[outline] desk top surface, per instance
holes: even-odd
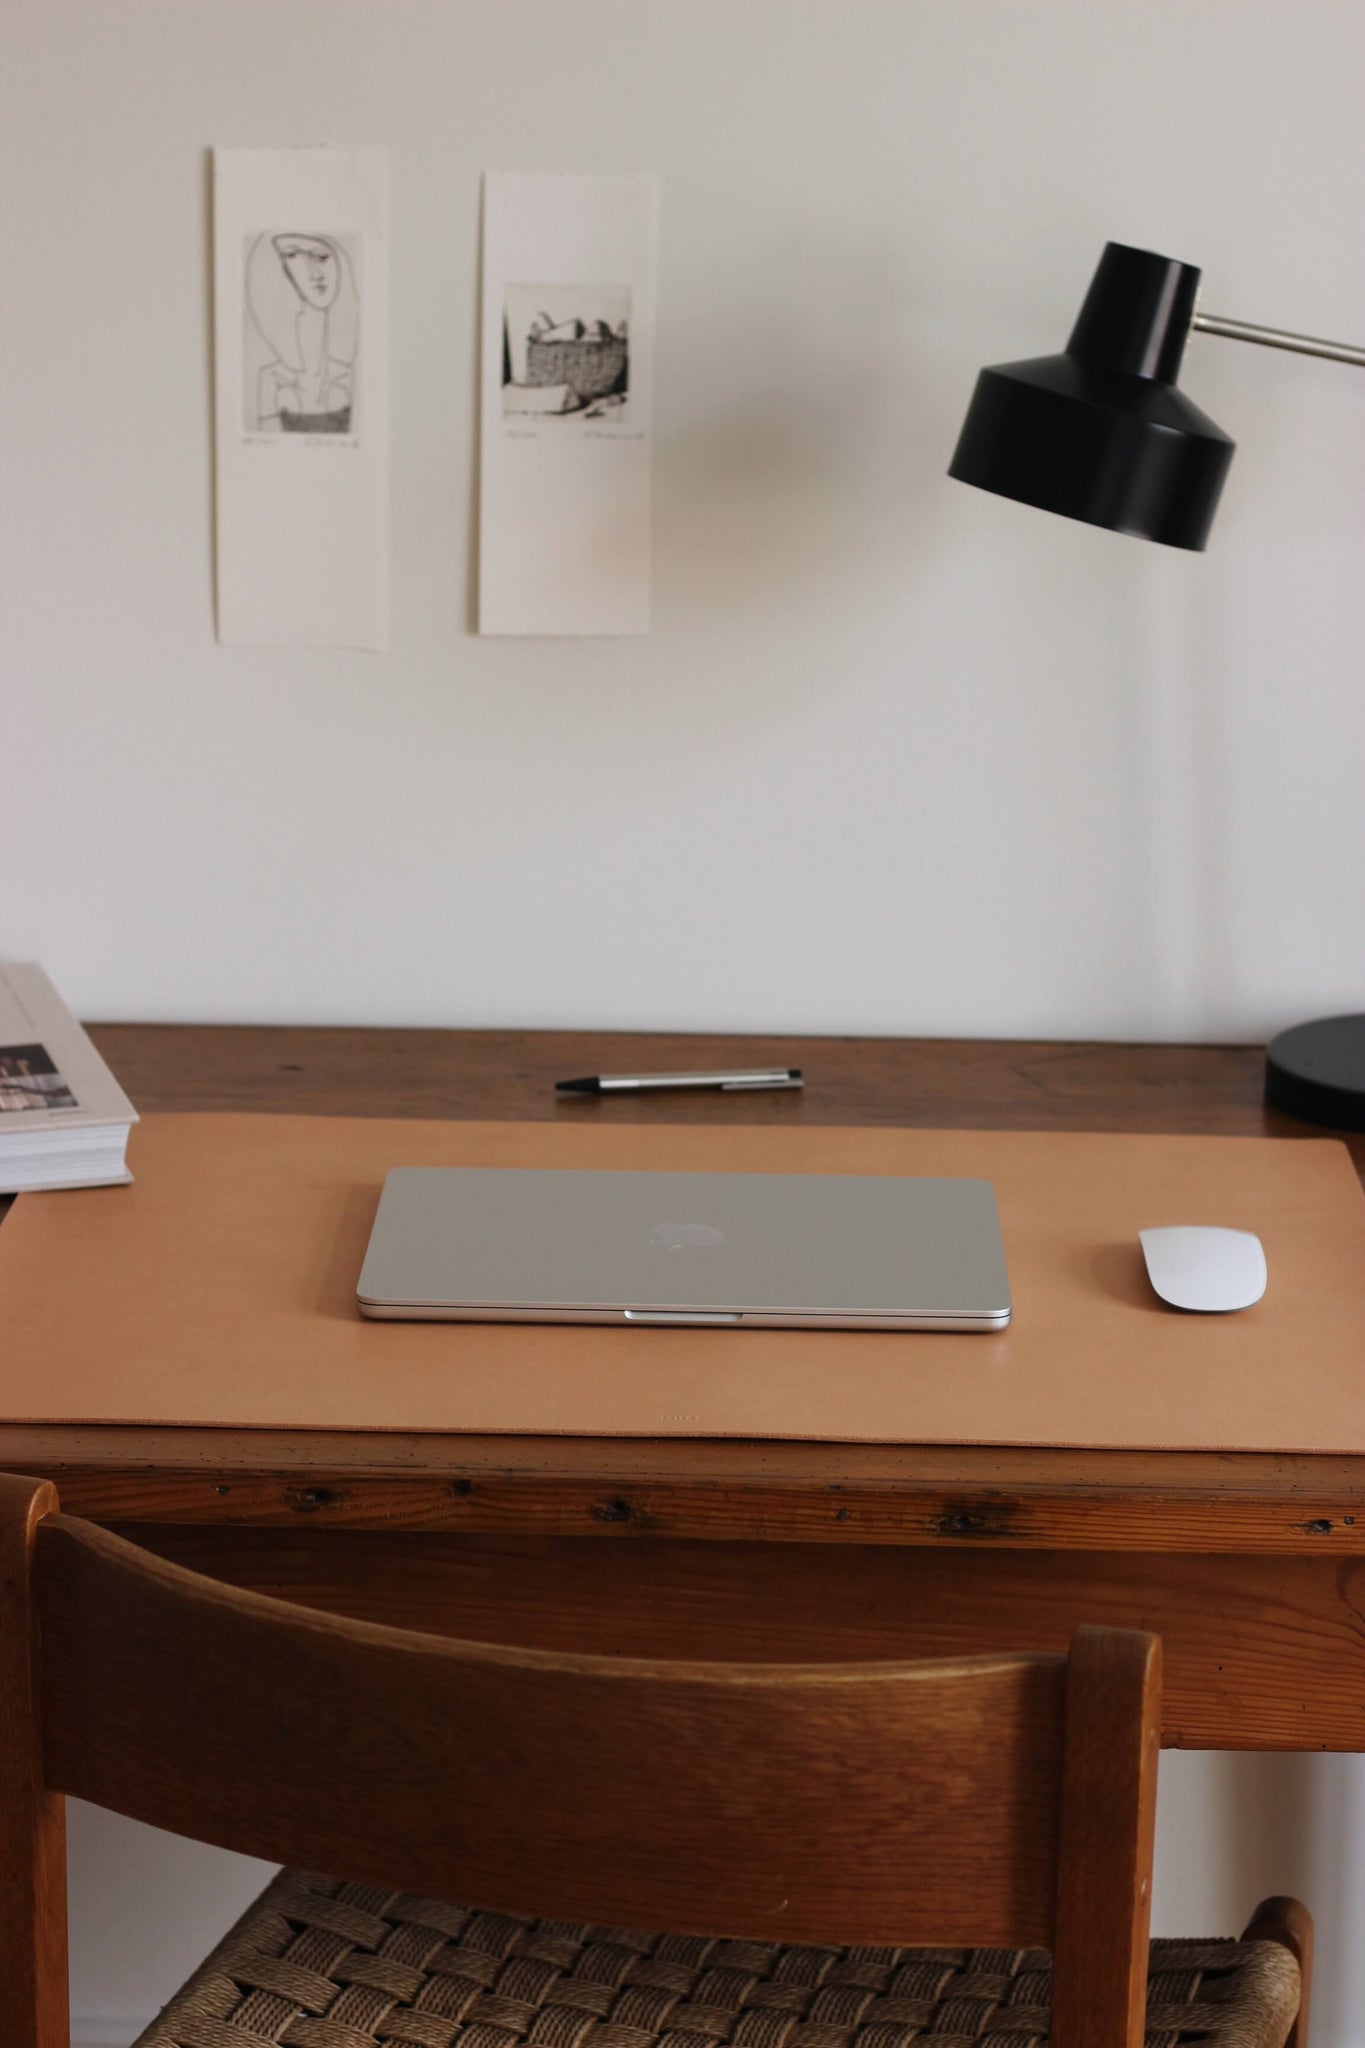
[[[1365,1549],[1365,1460],[1342,1457],[774,1443],[451,1437],[212,1429],[91,1428],[68,1425],[0,1428],[0,1465],[53,1474],[71,1508],[115,1520],[186,1520],[437,1528],[944,1544],[994,1542],[1009,1547],[1346,1551]],[[570,1072],[798,1063],[806,1069],[806,1090],[763,1103],[774,1123],[1321,1136],[1262,1106],[1257,1049],[983,1041],[809,1040],[599,1034],[124,1025],[94,1028],[93,1036],[139,1107],[421,1117],[742,1123],[754,1120],[753,1100],[712,1094],[556,1104],[552,1082]],[[1365,1169],[1365,1140],[1349,1140],[1358,1169]]]

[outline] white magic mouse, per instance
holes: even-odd
[[[1246,1308],[1261,1300],[1267,1285],[1267,1264],[1259,1237],[1244,1230],[1207,1226],[1174,1226],[1141,1230],[1139,1234],[1149,1278],[1156,1293],[1169,1304],[1180,1309],[1207,1312],[1229,1312]]]

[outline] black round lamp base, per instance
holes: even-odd
[[[1309,1121],[1346,1130],[1365,1130],[1365,1014],[1353,1014],[1301,1024],[1278,1035],[1267,1049],[1265,1099],[1270,1105]]]

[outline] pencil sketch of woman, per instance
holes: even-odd
[[[355,402],[355,366],[358,320],[358,299],[353,258],[341,237],[282,232],[254,236],[247,254],[245,286],[248,349],[247,430],[255,433],[351,434]]]

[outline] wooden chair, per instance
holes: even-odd
[[[833,1666],[773,1666],[616,1660],[464,1643],[316,1613],[199,1577],[60,1512],[47,1483],[0,1476],[0,2039],[6,2048],[67,2048],[63,1794],[71,1793],[164,1828],[289,1865],[142,2038],[146,2048],[715,2048],[901,2048],[928,2033],[932,2048],[1027,2048],[1050,2033],[1053,2048],[1139,2048],[1144,2033],[1162,2048],[1304,2048],[1311,1923],[1294,1901],[1269,1901],[1235,1943],[1148,1941],[1161,1646],[1146,1634],[1082,1628],[1069,1653]]]

